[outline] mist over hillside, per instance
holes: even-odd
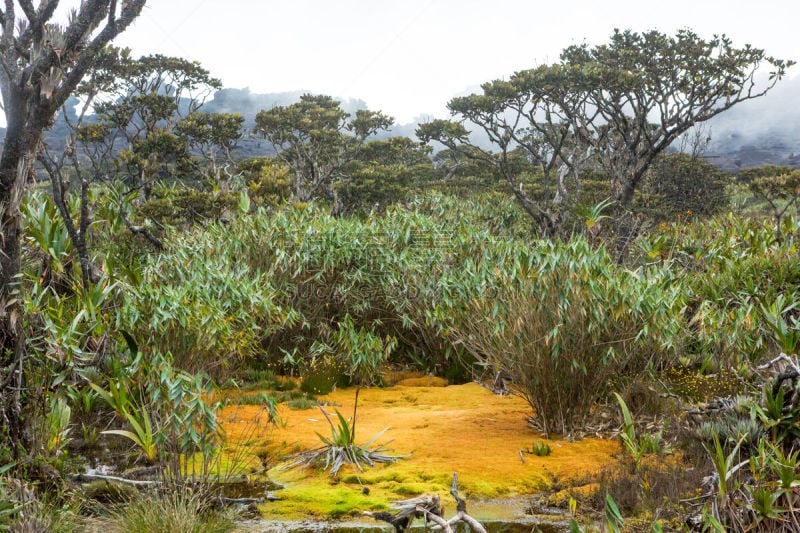
[[[713,163],[727,170],[733,170],[768,164],[776,164],[800,167],[800,74],[793,78],[782,80],[764,97],[741,103],[722,113],[707,123],[711,138],[708,153]]]
[[[301,96],[309,92],[301,90],[286,92],[259,94],[251,92],[249,88],[224,88],[215,92],[212,98],[204,104],[202,110],[206,112],[225,113],[239,113],[245,117],[246,125],[253,127],[256,113],[264,109],[270,109],[277,106],[286,106],[299,101]],[[350,98],[338,98],[341,103],[341,108],[348,113],[353,114],[356,110],[368,108],[366,102],[360,99]]]
[[[800,75],[794,78],[782,80],[766,96],[742,103],[724,112],[705,124],[705,131],[712,137],[706,155],[712,163],[728,171],[768,164],[776,164],[800,167]],[[279,105],[284,106],[297,102],[304,91],[261,94],[253,93],[248,89],[221,89],[202,109],[209,112],[239,112],[244,116],[246,126],[251,130],[256,112]],[[242,141],[240,151],[241,155],[263,155],[268,149],[260,139],[252,136]],[[421,119],[408,123],[394,125],[389,132],[383,132],[375,137],[403,136],[414,137],[414,132]],[[368,107],[364,100],[353,98],[344,98],[341,105],[345,111],[352,114]],[[476,132],[472,136],[475,142],[490,148],[488,140],[482,142],[480,134]],[[476,87],[464,94],[480,90]]]
[[[780,81],[766,96],[741,103],[704,124],[705,132],[710,135],[711,140],[705,155],[714,165],[729,171],[769,164],[785,165],[800,168],[800,76]],[[260,110],[289,105],[298,101],[307,90],[272,93],[253,93],[247,88],[226,88],[217,91],[202,107],[204,112],[239,113],[244,116],[246,131],[237,150],[239,157],[272,156],[271,147],[259,137],[251,133],[256,115]],[[46,135],[47,144],[57,151],[63,144],[69,132],[60,114]],[[380,133],[374,137],[380,139],[396,136],[413,137],[418,123],[425,121],[425,116],[412,122],[393,125],[390,131]],[[342,109],[351,114],[360,109],[367,109],[368,105],[364,100],[356,98],[340,98]],[[478,133],[473,132],[473,141],[488,148],[492,145]],[[475,87],[463,93],[477,92],[481,88]],[[0,143],[6,130],[0,127]],[[78,101],[73,97],[69,102],[73,107]],[[68,106],[73,117],[75,112]]]

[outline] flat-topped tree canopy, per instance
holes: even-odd
[[[295,176],[294,193],[300,201],[307,201],[320,196],[328,195],[334,197],[334,212],[338,201],[333,184],[340,176],[346,164],[355,159],[368,138],[383,130],[388,130],[394,122],[392,118],[378,111],[360,109],[352,116],[341,108],[339,101],[327,95],[303,94],[299,102],[286,106],[277,106],[267,110],[262,110],[256,115],[254,133],[261,135],[271,146],[279,159],[289,166]]]
[[[705,40],[687,28],[671,36],[654,30],[642,33],[615,30],[608,44],[591,47],[585,44],[570,46],[563,51],[559,63],[550,67],[551,75],[561,79],[562,89],[555,92],[577,134],[594,147],[597,157],[612,177],[615,196],[624,206],[631,203],[634,192],[654,158],[694,125],[706,121],[739,103],[765,95],[784,75],[793,62],[772,58],[765,51],[746,44],[738,49],[724,33]],[[755,75],[768,69],[768,78],[762,81]],[[574,109],[573,102],[577,99],[585,104],[583,109]]]
[[[508,80],[495,80],[482,85],[482,93],[452,99],[447,106],[456,121],[436,120],[420,126],[416,134],[425,142],[436,140],[452,150],[459,149],[465,154],[480,158],[497,166],[522,204],[546,234],[557,234],[561,211],[577,200],[579,170],[591,159],[610,175],[613,197],[623,205],[630,205],[635,191],[654,159],[690,128],[744,101],[763,96],[782,78],[793,62],[775,59],[749,44],[737,49],[724,34],[706,40],[689,30],[679,30],[673,37],[656,31],[642,32],[614,30],[609,43],[597,46],[575,45],[563,50],[559,62],[516,72]],[[544,197],[532,198],[508,164],[508,154],[521,148],[540,169]],[[475,127],[489,139],[495,152],[481,148],[469,138],[469,127]],[[766,69],[770,75],[762,78],[755,75]]]

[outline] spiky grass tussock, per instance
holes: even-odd
[[[371,467],[378,463],[392,463],[409,455],[388,455],[383,445],[374,448],[370,448],[390,427],[384,429],[374,435],[366,442],[360,445],[355,445],[358,401],[359,389],[357,389],[353,414],[351,420],[347,420],[339,411],[335,410],[337,421],[336,425],[319,401],[318,406],[329,425],[331,433],[330,437],[317,433],[319,438],[323,445],[319,447],[290,456],[288,463],[282,467],[286,469],[315,464],[322,466],[323,470],[329,470],[330,476],[336,477],[343,466],[348,463],[359,472],[363,472],[365,466]]]
[[[194,491],[188,488],[145,493],[131,502],[114,509],[107,518],[103,519],[103,531],[111,533],[121,532],[132,533],[224,533],[233,530],[233,524],[230,514],[215,508],[212,501],[201,491]]]

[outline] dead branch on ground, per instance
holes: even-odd
[[[456,501],[456,515],[446,521],[443,515],[443,509],[440,503],[440,495],[426,495],[411,499],[392,503],[392,512],[363,512],[362,514],[391,524],[398,533],[405,531],[410,525],[414,518],[422,518],[435,524],[432,530],[440,530],[446,533],[453,533],[455,524],[462,522],[466,523],[474,533],[486,533],[486,530],[479,521],[467,514],[466,503],[458,494],[458,482],[457,473],[454,473],[450,493]]]

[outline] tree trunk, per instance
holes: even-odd
[[[25,16],[18,20],[14,12],[14,1],[8,0],[0,10],[3,26],[0,35],[0,90],[7,127],[0,163],[0,447],[5,437],[15,456],[20,457],[29,448],[26,430],[26,402],[30,401],[24,388],[24,324],[18,291],[21,268],[22,224],[20,206],[28,180],[33,171],[42,136],[57,111],[74,91],[94,62],[98,53],[140,14],[147,0],[89,0],[82,2],[62,31],[59,49],[43,29],[57,29],[50,23],[59,1],[41,2],[35,10],[32,2],[18,2]],[[28,50],[40,51],[35,58]]]
[[[21,141],[20,136],[11,134],[0,161],[0,368],[0,418],[13,454],[17,456],[28,447],[29,437],[25,430],[24,358],[25,354],[22,314],[17,294],[19,287],[18,275],[21,271],[21,244],[22,222],[20,206],[26,183],[34,169],[35,149],[39,139],[28,139],[27,143]],[[34,149],[25,149],[32,145]]]
[[[623,209],[623,211],[616,221],[615,252],[617,264],[622,265],[627,257],[631,244],[638,234],[639,228],[638,220],[630,217],[630,213],[629,208],[633,202],[635,190],[643,174],[643,172],[633,172],[621,180],[614,180],[616,200]]]

